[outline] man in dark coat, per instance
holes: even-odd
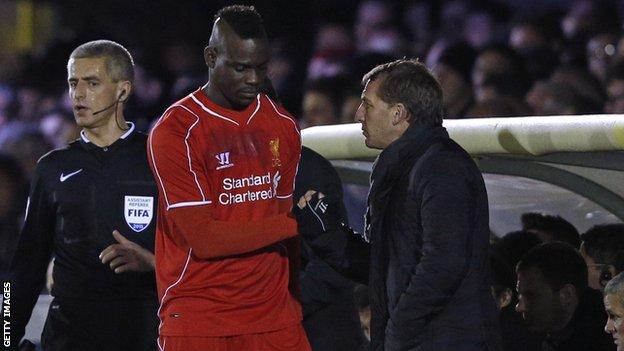
[[[356,350],[364,341],[364,335],[361,328],[353,291],[355,284],[341,275],[316,256],[304,241],[302,249],[302,264],[300,276],[301,294],[301,300],[303,312],[303,324],[313,351]],[[309,148],[302,147],[301,157],[295,183],[294,199],[298,199],[308,189],[316,189],[331,196],[332,202],[336,204],[339,215],[338,219],[345,221],[346,217],[346,212],[342,203],[342,184],[338,174],[330,162]]]
[[[364,257],[369,256],[368,282],[371,293],[371,345],[373,350],[501,350],[501,345],[494,302],[490,292],[488,249],[489,240],[487,195],[481,174],[468,154],[450,139],[442,124],[442,92],[438,82],[419,61],[403,59],[377,66],[362,78],[365,86],[356,117],[361,123],[367,147],[383,149],[372,171],[364,240],[371,244],[368,250],[358,237],[344,227],[333,228],[326,218],[332,216],[332,205],[324,202],[323,194],[307,192],[297,205],[312,223],[315,219],[320,223],[315,234],[309,225],[299,230],[318,254],[336,269],[355,278],[362,277]]]
[[[615,346],[603,327],[607,321],[601,294],[598,290],[588,288],[587,268],[581,255],[570,245],[558,241],[537,246],[526,253],[516,266],[518,299],[516,310],[521,313],[527,325],[532,331],[545,334],[541,345],[540,351],[604,351],[615,350]]]

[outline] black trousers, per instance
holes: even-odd
[[[63,301],[55,298],[50,305],[41,340],[43,349],[47,351],[81,351],[85,350],[102,351],[153,351],[157,349],[158,326],[159,322],[157,315],[158,304],[156,299],[152,300],[111,301],[104,302]]]

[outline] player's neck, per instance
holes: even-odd
[[[210,83],[210,81],[202,87],[202,92],[214,103],[226,109],[234,110],[234,107],[232,105],[219,90],[217,87]]]
[[[88,140],[99,147],[105,147],[111,145],[120,138],[123,134],[127,132],[128,125],[123,115],[123,114],[117,116],[117,123],[113,115],[106,123],[102,125],[83,129]],[[125,128],[121,130],[120,126]]]

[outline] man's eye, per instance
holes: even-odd
[[[89,86],[94,87],[100,84],[97,82],[92,82],[94,81],[90,82],[89,81]]]
[[[237,65],[233,68],[238,72],[243,72],[245,70],[245,66],[241,65]]]
[[[69,82],[69,87],[74,88],[76,87],[76,82]]]

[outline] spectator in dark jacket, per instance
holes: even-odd
[[[540,245],[532,249],[522,257],[516,268],[518,298],[517,311],[522,314],[529,328],[535,332],[544,334],[541,351],[591,351],[615,350],[613,343],[603,329],[606,321],[601,292],[588,288],[587,275],[587,268],[581,255],[569,244],[554,242]]]
[[[419,61],[403,59],[378,66],[363,77],[365,87],[356,117],[361,123],[367,147],[384,149],[376,161],[371,177],[371,188],[368,201],[367,223],[364,237],[370,244],[370,265],[368,280],[371,296],[371,345],[373,350],[500,350],[501,344],[494,302],[490,292],[488,251],[489,237],[487,196],[481,174],[468,154],[450,139],[442,124],[442,92],[438,83]],[[367,250],[353,243],[358,238],[341,229],[342,235],[331,232],[333,228],[322,223],[320,230],[326,234],[302,231],[314,248],[341,268],[360,265]],[[302,213],[312,220],[324,218],[331,209],[318,193],[308,192],[298,203]],[[335,252],[341,249],[351,252],[345,256]],[[327,233],[336,240],[327,239]]]

